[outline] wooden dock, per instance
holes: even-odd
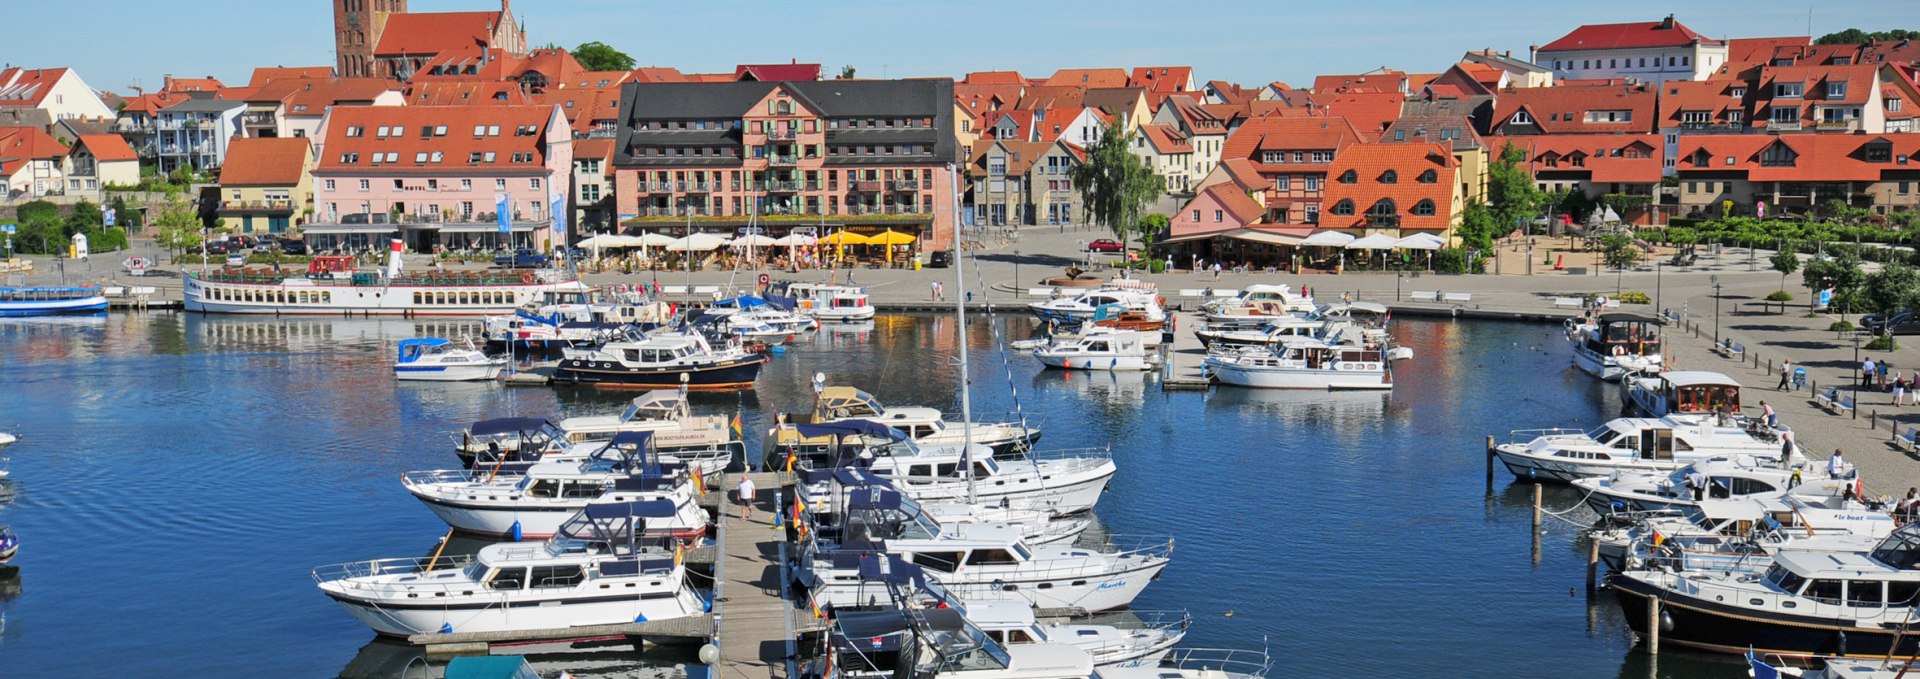
[[[745,472],[756,484],[758,501],[751,519],[741,519],[738,505],[723,502],[719,512],[717,541],[722,545],[721,559],[715,564],[715,641],[720,656],[710,676],[716,679],[762,679],[786,675],[786,662],[795,632],[795,605],[783,597],[789,577],[784,563],[786,530],[774,528],[775,517],[786,509],[779,506],[781,475],[770,472]],[[720,494],[731,493],[738,483],[739,473],[727,475]]]
[[[1211,387],[1211,380],[1205,375],[1203,362],[1207,353],[1192,329],[1200,326],[1203,322],[1197,312],[1179,320],[1176,326],[1184,329],[1173,332],[1171,341],[1163,340],[1163,363],[1160,383],[1165,391],[1196,390],[1203,391]],[[1168,311],[1170,321],[1186,312]]]

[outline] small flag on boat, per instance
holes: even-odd
[[[823,618],[825,617],[817,600],[817,597],[809,597],[810,608],[815,618]]]
[[[793,447],[790,446],[785,466],[785,471],[791,473],[796,462],[797,452]]]
[[[690,475],[697,493],[701,495],[705,495],[707,489],[703,473],[697,466],[690,470]]]
[[[731,420],[731,428],[737,438],[744,438],[742,418],[739,413],[736,413]]]
[[[1778,669],[1760,660],[1754,655],[1753,650],[1749,647],[1746,658],[1750,666],[1750,674],[1755,679],[1779,679],[1781,675]]]
[[[681,565],[684,560],[684,552],[685,552],[683,543],[676,540],[675,545],[674,562],[676,566]]]
[[[1661,533],[1655,528],[1652,535],[1652,546],[1657,549],[1665,542],[1666,536]]]

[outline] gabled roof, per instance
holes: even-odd
[[[1706,113],[1710,124],[1728,124],[1728,112],[1738,111],[1745,115],[1754,92],[1748,91],[1739,97],[1732,96],[1733,92],[1749,89],[1744,81],[1732,80],[1687,81],[1682,80],[1673,80],[1662,84],[1659,99],[1659,128],[1680,127],[1688,113]]]
[[[976,85],[1004,85],[1025,86],[1025,81],[1018,71],[982,71],[967,73],[963,79],[957,84]]]
[[[231,140],[227,154],[220,171],[219,183],[223,186],[296,186],[307,171],[311,148],[307,138],[251,138],[237,137]]]
[[[59,159],[68,154],[68,148],[46,132],[38,128],[26,127],[0,127],[0,161],[11,160],[36,160]]]
[[[612,159],[616,144],[616,140],[612,138],[602,137],[594,138],[577,139],[572,142],[574,159],[577,161],[583,159],[599,159],[607,162]],[[609,175],[612,171],[612,166],[609,164],[604,166]]]
[[[559,106],[570,122],[576,135],[584,135],[595,129],[598,122],[618,120],[621,89],[618,85],[610,87],[592,88],[549,89],[542,93],[531,97],[531,102],[543,105]]]
[[[1727,61],[1767,61],[1778,47],[1803,47],[1812,44],[1811,36],[1788,36],[1781,37],[1732,38],[1727,41],[1728,49]]]
[[[1021,99],[1023,86],[1015,84],[992,84],[956,83],[954,87],[956,101],[975,115],[1000,108],[1010,108],[1016,106]]]
[[[0,127],[32,127],[45,130],[53,128],[54,122],[51,112],[42,109],[19,107],[0,107]]]
[[[140,95],[127,99],[127,103],[119,112],[124,113],[143,113],[149,115],[156,115],[160,110],[186,100],[192,97],[184,93],[166,92],[155,92]]]
[[[346,106],[333,108],[326,125],[324,155],[318,159],[315,172],[432,173],[442,175],[465,172],[500,174],[545,172],[546,134],[555,109],[547,106]],[[471,153],[493,153],[492,160],[470,161]],[[394,154],[394,160],[373,163],[375,154]],[[384,137],[378,134],[381,127],[397,128]],[[434,135],[422,138],[422,128],[435,130]],[[421,152],[429,154],[425,162],[415,160]],[[438,163],[431,159],[434,152],[443,154]],[[531,128],[531,134],[520,134],[521,128]],[[347,154],[357,155],[359,159],[349,162]],[[482,128],[483,135],[475,136],[475,127]],[[512,158],[517,154],[523,155],[517,163]]]
[[[216,92],[224,89],[227,87],[217,79],[211,76],[203,78],[177,78],[167,75],[163,80],[162,91],[179,92]]]
[[[1257,166],[1250,160],[1243,158],[1229,158],[1221,161],[1217,166],[1233,184],[1246,191],[1262,190],[1269,184],[1260,174]]]
[[[1655,91],[1644,86],[1557,86],[1548,88],[1509,88],[1498,93],[1495,112],[1491,123],[1495,133],[1500,133],[1518,111],[1525,110],[1542,133],[1636,133],[1653,131],[1657,97]],[[1630,111],[1630,120],[1626,122],[1587,122],[1587,111]]]
[[[103,162],[126,161],[138,161],[138,156],[124,138],[116,134],[82,134],[77,137],[75,148],[85,147],[96,160]]]
[[[1347,92],[1399,92],[1408,85],[1408,75],[1404,72],[1383,67],[1368,72],[1357,74],[1337,74],[1316,76],[1312,90],[1316,94],[1323,94]]]
[[[1878,182],[1889,172],[1911,174],[1920,164],[1920,134],[1841,135],[1806,133],[1777,135],[1688,135],[1681,138],[1675,169],[1680,172],[1744,172],[1748,181],[1828,182],[1851,181]],[[1778,144],[1793,152],[1793,163],[1773,165],[1760,162],[1764,151]],[[1883,145],[1889,148],[1889,161],[1867,162],[1865,150],[1869,145]]]
[[[1692,30],[1669,16],[1665,21],[1583,25],[1564,36],[1539,48],[1537,52],[1558,52],[1583,50],[1633,49],[1656,47],[1676,47],[1699,43],[1715,45],[1720,43]]]
[[[1369,141],[1377,140],[1382,132],[1400,115],[1405,97],[1396,91],[1390,92],[1365,91],[1336,93],[1325,104],[1326,111],[1332,115],[1344,117]]]
[[[318,79],[292,78],[272,80],[258,88],[246,101],[255,104],[267,104],[278,102],[284,105],[286,115],[299,116],[318,116],[323,114],[327,107],[340,104],[369,104],[386,92],[399,90],[399,85],[390,79],[369,78],[330,78]]]
[[[1096,68],[1092,69],[1061,69],[1045,80],[1045,86],[1056,87],[1105,88],[1121,88],[1129,86],[1129,77],[1127,72],[1117,68]]]
[[[651,83],[664,82],[687,82],[687,77],[674,67],[638,67],[631,72],[634,81]]]
[[[1192,70],[1190,66],[1163,66],[1159,67],[1134,67],[1126,86],[1144,89],[1154,93],[1165,94],[1185,91],[1186,84],[1191,80]]]
[[[460,105],[524,105],[533,103],[517,83],[509,81],[459,81],[445,82],[416,80],[409,88],[410,92],[407,101],[409,105],[437,106]]]
[[[1006,158],[1006,168],[1005,172],[1007,176],[1018,176],[1027,174],[1033,164],[1053,147],[1054,142],[1033,142],[1017,140],[996,140],[992,143],[976,145],[971,163],[983,173],[986,168],[986,158],[990,150],[996,147],[1002,149]]]
[[[1136,105],[1144,100],[1144,90],[1137,88],[1093,88],[1086,91],[1079,106],[1096,108],[1110,114],[1128,113],[1134,110]]]
[[[1470,51],[1464,54],[1462,58],[1463,62],[1486,64],[1510,72],[1552,73],[1551,69],[1525,60],[1513,57],[1511,52],[1501,53],[1488,47],[1478,51]]]
[[[1308,117],[1265,116],[1248,120],[1227,139],[1223,147],[1222,158],[1244,158],[1260,163],[1259,153],[1272,150],[1337,150],[1358,142],[1362,137],[1345,118],[1321,116]]]
[[[0,106],[20,106],[38,108],[60,79],[68,73],[68,69],[62,68],[30,69],[21,67],[0,68]]]
[[[734,76],[736,80],[748,80],[764,82],[800,81],[818,81],[821,76],[821,63],[802,64],[794,61],[788,64],[744,64],[736,66]]]
[[[316,66],[312,67],[257,67],[253,71],[247,87],[258,88],[272,80],[286,78],[321,79],[332,77],[332,68],[325,66]]]
[[[997,139],[1018,140],[1023,141],[1032,139],[1037,111],[1024,109],[1005,109],[1000,111],[990,112],[983,116],[983,131],[992,132],[992,136]],[[1011,125],[1014,131],[1003,136],[999,131],[1005,125]]]
[[[1154,149],[1158,153],[1164,155],[1186,153],[1193,153],[1193,148],[1190,139],[1170,124],[1148,124],[1140,126],[1139,133]]]
[[[1087,91],[1085,88],[1070,86],[1038,86],[1025,88],[1014,108],[1019,109],[1079,108],[1083,106]]]
[[[1664,149],[1662,136],[1654,134],[1620,135],[1568,134],[1564,135],[1531,135],[1487,138],[1487,143],[1491,153],[1501,153],[1509,143],[1528,154],[1533,172],[1587,172],[1593,182],[1654,183],[1661,181]]]
[[[1355,228],[1367,225],[1367,211],[1382,199],[1392,199],[1402,229],[1443,229],[1450,226],[1456,162],[1450,151],[1440,144],[1374,144],[1362,143],[1349,146],[1338,152],[1328,170],[1319,222],[1325,228]],[[1413,215],[1412,208],[1422,200],[1433,201],[1435,209],[1433,216]],[[1351,200],[1354,208],[1352,215],[1334,215],[1330,209],[1342,200]],[[1421,182],[1418,178],[1430,169],[1436,174],[1432,183]],[[1355,182],[1350,184],[1339,180],[1349,171],[1353,172]],[[1386,181],[1388,170],[1393,172],[1393,182]]]
[[[503,11],[470,11],[465,12],[407,13],[388,13],[377,44],[372,52],[377,56],[415,55],[415,56],[477,53],[492,42],[494,30],[503,19]]]

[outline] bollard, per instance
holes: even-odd
[[[1648,596],[1648,647],[1649,653],[1657,655],[1659,651],[1660,619],[1659,615],[1661,601],[1656,597]]]
[[[1599,544],[1597,539],[1591,536],[1589,538],[1589,550],[1587,568],[1587,587],[1590,592],[1595,588],[1599,558]]]
[[[1495,448],[1495,437],[1492,435],[1486,435],[1486,476],[1487,486],[1490,490],[1493,484],[1494,472]]]
[[[1537,482],[1533,486],[1533,497],[1532,528],[1534,533],[1537,534],[1541,525],[1542,511],[1543,485]]]

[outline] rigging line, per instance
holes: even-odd
[[[996,309],[990,294],[991,290],[985,283],[985,277],[977,258],[971,262],[976,270],[976,285],[980,288],[983,301],[986,305],[986,315],[989,320],[989,332],[1002,359],[1003,367],[1013,402],[1015,416],[1021,428],[1015,446],[1032,461],[1031,448],[1026,435],[1028,423],[1020,397],[1011,366],[1010,352],[997,324],[993,322],[996,316]]]

